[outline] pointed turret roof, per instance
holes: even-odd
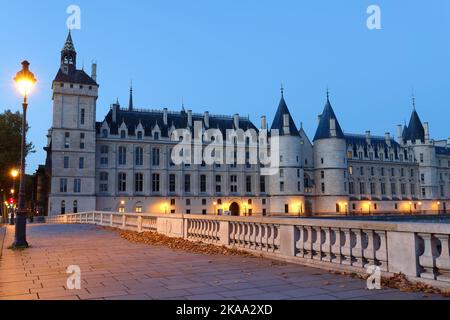
[[[284,125],[284,115],[287,114],[289,115],[289,134],[292,135],[299,135],[299,133],[294,121],[288,108],[284,98],[284,92],[282,87],[281,92],[281,99],[276,113],[274,119],[272,123],[271,130],[279,130],[280,135],[284,135],[285,134],[283,129]]]
[[[335,120],[336,128],[336,134],[335,138],[344,139],[344,134],[337,119],[329,99],[328,94],[327,95],[327,101],[324,109],[320,117],[320,121],[313,141],[321,139],[325,139],[332,138],[330,131],[330,120],[333,119]]]
[[[71,31],[69,29],[69,32],[63,48],[62,51],[65,52],[71,51],[72,52],[76,52],[71,35]]]
[[[423,125],[417,112],[414,107],[414,109],[412,113],[409,124],[407,128],[406,135],[406,140],[412,141],[415,142],[416,140],[420,140],[423,142],[425,139],[425,131]]]

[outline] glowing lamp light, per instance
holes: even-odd
[[[15,178],[19,175],[19,171],[15,169],[11,170],[11,175],[14,179]]]
[[[22,62],[22,70],[19,71],[14,78],[17,88],[19,92],[22,96],[26,97],[31,93],[32,89],[36,83],[37,81],[34,75],[30,70],[29,72],[29,67],[30,63],[26,60]]]

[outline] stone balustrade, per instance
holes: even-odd
[[[204,216],[175,214],[165,215],[141,214],[127,214],[107,212],[86,212],[45,218],[47,223],[80,223],[114,227],[138,232],[153,231],[172,237],[181,237],[189,240],[233,247],[268,257],[327,269],[365,273],[369,266],[377,266],[386,274],[403,273],[412,280],[419,280],[440,287],[448,287],[450,283],[450,224],[440,223],[423,223],[318,219],[307,219],[250,217]]]

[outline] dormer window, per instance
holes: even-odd
[[[60,87],[64,88],[62,87],[64,87],[64,83],[60,83]]]
[[[122,138],[126,138],[126,131],[125,130],[121,130],[120,133],[120,137]]]
[[[108,136],[108,130],[107,129],[103,129],[102,132],[102,136],[103,138],[107,138]]]
[[[70,88],[73,88],[74,87],[73,84],[70,84]]]
[[[159,132],[155,132],[154,135],[154,140],[159,140]]]
[[[142,140],[143,138],[143,132],[142,131],[138,131],[137,134],[137,138],[138,140]]]

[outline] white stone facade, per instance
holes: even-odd
[[[279,130],[279,170],[276,175],[261,176],[261,166],[257,164],[229,165],[173,165],[170,156],[172,148],[179,142],[172,142],[169,134],[173,129],[192,128],[195,122],[201,122],[204,129],[212,128],[227,129],[257,129],[248,118],[238,116],[216,116],[208,113],[194,114],[190,111],[172,112],[168,110],[138,110],[134,108],[131,94],[129,108],[121,108],[118,103],[114,104],[102,122],[96,122],[96,102],[98,95],[95,64],[91,76],[76,68],[76,53],[69,37],[62,52],[61,67],[53,83],[53,120],[47,149],[51,167],[51,192],[49,198],[49,215],[93,210],[123,212],[217,214],[230,211],[239,215],[306,215],[360,213],[413,213],[450,210],[450,144],[446,141],[435,141],[430,138],[428,124],[423,125],[424,134],[414,141],[408,139],[423,124],[412,120],[410,133],[401,131],[396,141],[388,134],[383,137],[372,136],[369,131],[362,135],[344,134],[328,100],[320,120],[315,139],[311,142],[302,128],[297,128],[282,97],[271,128]],[[267,129],[266,117],[262,117],[260,128]]]

